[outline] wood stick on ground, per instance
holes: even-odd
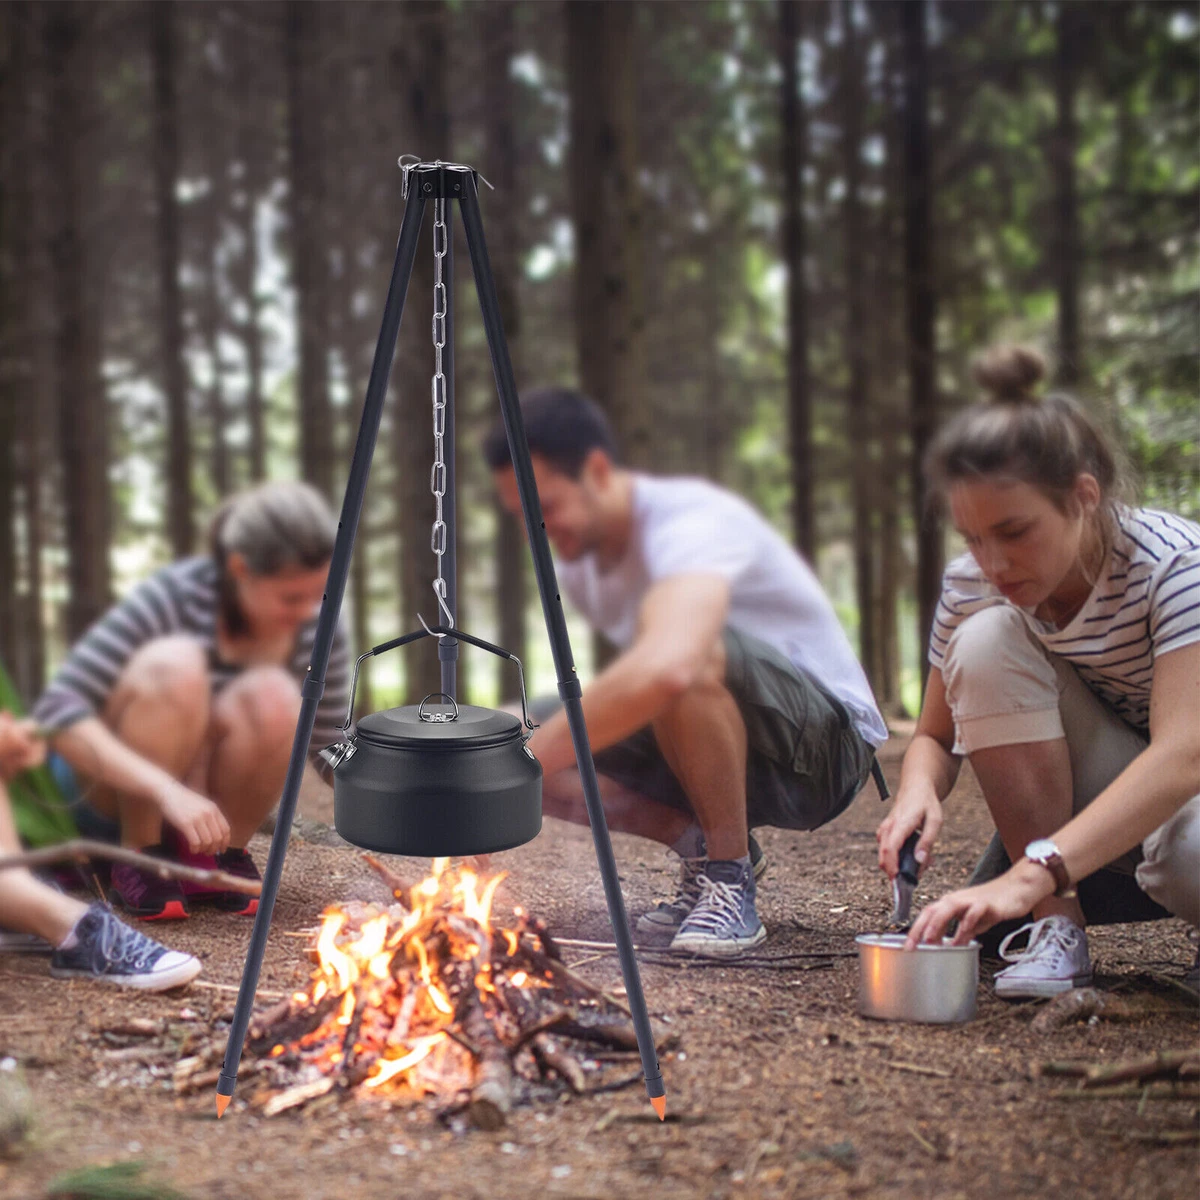
[[[585,1092],[586,1082],[583,1069],[579,1062],[564,1049],[556,1045],[546,1033],[537,1033],[532,1040],[532,1049],[537,1058],[547,1067],[555,1070],[563,1081],[577,1094]]]
[[[240,992],[240,985],[223,984],[204,980],[194,980],[189,986],[203,989],[236,994]],[[254,998],[264,1000],[280,1000],[285,997],[285,993],[264,989],[257,989]]]
[[[387,866],[371,854],[363,853],[361,856],[363,860],[383,881],[391,890],[396,900],[406,908],[410,908],[409,897],[412,885],[404,880]]]
[[[951,1073],[943,1070],[922,1065],[905,1062],[889,1060],[884,1060],[884,1065],[897,1070],[940,1078],[952,1078]]]
[[[147,855],[119,846],[88,839],[73,839],[56,845],[19,853],[0,856],[0,870],[19,867],[31,867],[63,862],[84,862],[95,857],[137,867],[165,879],[183,880],[257,897],[261,892],[261,882],[239,877],[222,871],[202,869]]]
[[[468,1109],[471,1121],[478,1128],[493,1131],[504,1127],[513,1102],[513,1072],[508,1053],[500,1041],[480,1002],[476,1000],[469,1008],[462,1022],[462,1032],[481,1050],[475,1065],[475,1075]]]
[[[1141,1086],[1100,1087],[1088,1089],[1065,1089],[1049,1093],[1053,1099],[1070,1100],[1146,1099],[1153,1100],[1197,1102],[1200,1098],[1200,1089],[1193,1087],[1180,1087],[1172,1082],[1160,1083]]]
[[[1186,1050],[1160,1051],[1145,1057],[1112,1064],[1097,1064],[1089,1068],[1082,1086],[1089,1088],[1131,1080],[1147,1080],[1192,1074],[1200,1064],[1200,1048]]]
[[[331,1090],[336,1080],[331,1075],[317,1080],[290,1088],[269,1097],[261,1109],[263,1116],[270,1117],[323,1095]]]

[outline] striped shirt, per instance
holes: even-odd
[[[170,564],[136,586],[87,631],[75,645],[32,711],[36,721],[44,727],[61,728],[99,713],[132,655],[142,646],[156,638],[174,635],[191,635],[205,651],[214,695],[246,668],[220,661],[217,651],[217,619],[219,608],[218,570],[210,557],[193,557]],[[349,648],[344,629],[338,626],[326,675],[326,687],[318,708],[309,753],[314,753],[337,740],[349,699]],[[306,677],[314,646],[316,619],[300,627],[286,670],[300,682]]]
[[[1200,526],[1184,518],[1149,509],[1123,509],[1119,514],[1117,535],[1100,577],[1079,613],[1062,629],[1038,619],[1031,609],[1021,609],[1030,630],[1046,650],[1070,662],[1090,689],[1133,728],[1147,730],[1155,658],[1200,641]],[[973,557],[968,552],[951,563],[944,572],[941,596],[931,633],[929,660],[940,670],[948,640],[959,623],[983,607],[1009,603],[984,577]]]

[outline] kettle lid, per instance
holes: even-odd
[[[407,705],[370,714],[357,722],[358,737],[373,744],[396,748],[429,750],[482,748],[506,743],[521,734],[523,727],[518,716],[498,710],[464,704],[434,703],[428,698],[419,705]]]

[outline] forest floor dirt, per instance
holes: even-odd
[[[210,1023],[231,1011],[233,992],[191,986],[186,992],[154,996],[50,979],[45,957],[0,955],[0,1054],[19,1061],[33,1095],[34,1127],[16,1153],[0,1161],[0,1196],[41,1199],[62,1174],[94,1163],[143,1162],[147,1198],[175,1190],[194,1200],[390,1198],[492,1200],[538,1195],[557,1198],[694,1197],[1178,1197],[1196,1195],[1198,1151],[1196,1101],[1074,1098],[1075,1080],[1038,1076],[1031,1068],[1046,1060],[1112,1061],[1161,1049],[1194,1047],[1200,1033],[1198,1006],[1159,976],[1181,976],[1195,952],[1180,921],[1093,930],[1099,985],[1119,990],[1136,1015],[1121,1022],[1078,1023],[1041,1036],[1030,1025],[1038,1006],[1005,1004],[990,990],[995,964],[985,963],[977,1019],[956,1028],[879,1023],[856,1016],[854,935],[886,926],[891,896],[875,865],[874,829],[883,810],[869,787],[839,821],[813,834],[760,830],[771,868],[760,886],[760,912],[771,935],[762,952],[831,951],[832,969],[643,965],[642,976],[651,1012],[680,1033],[679,1048],[663,1055],[670,1119],[660,1124],[640,1088],[516,1110],[498,1133],[448,1131],[428,1109],[394,1110],[376,1100],[355,1100],[264,1118],[246,1109],[241,1093],[218,1125],[211,1090],[178,1099],[166,1080],[104,1045],[94,1028],[132,1016],[178,1021],[184,1008]],[[497,917],[519,903],[564,938],[609,940],[603,895],[587,830],[548,820],[536,842],[492,859],[510,873],[497,892]],[[312,926],[331,900],[386,899],[386,891],[352,848],[294,838],[288,855],[260,987],[285,992],[305,985],[310,969],[299,941],[280,934]],[[951,800],[937,860],[918,892],[918,903],[963,881],[991,829],[977,786],[966,770]],[[205,912],[154,932],[204,958],[204,982],[237,987],[248,943],[250,921]],[[620,835],[614,840],[631,914],[670,891],[672,871],[657,848]],[[579,967],[595,984],[620,985],[617,959],[610,955]],[[885,772],[894,786],[906,738],[897,736],[884,751]],[[301,803],[309,819],[331,821],[328,796],[307,795]],[[417,879],[427,864],[396,859],[401,874]],[[268,843],[261,837],[251,847],[261,863]]]

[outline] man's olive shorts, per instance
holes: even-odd
[[[748,741],[746,789],[748,825],[808,830],[827,824],[847,808],[869,777],[874,760],[874,749],[860,736],[843,704],[812,677],[792,664],[781,652],[746,632],[727,626],[723,637],[727,654],[726,685],[736,700],[746,726]],[[659,749],[652,730],[647,727],[594,755],[597,771],[629,789],[684,812],[693,812],[689,799]],[[559,703],[555,700],[534,705],[535,715],[543,720]]]

